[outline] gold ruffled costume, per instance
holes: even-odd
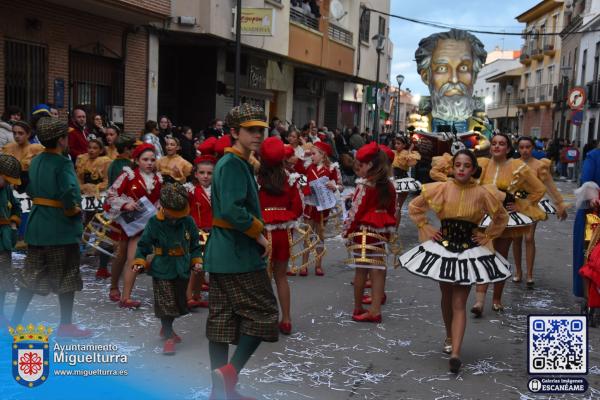
[[[28,142],[24,145],[19,145],[15,142],[12,142],[5,145],[2,149],[2,153],[10,155],[16,158],[20,162],[22,171],[28,171],[30,165],[33,158],[44,150],[44,146],[40,144],[32,144]]]
[[[99,196],[100,192],[105,191],[108,186],[108,169],[112,160],[108,157],[104,156],[100,156],[94,159],[90,159],[89,154],[85,153],[78,156],[75,167],[82,194],[89,196]],[[86,182],[86,175],[94,181],[99,183],[92,183]]]
[[[394,159],[392,165],[393,168],[399,168],[406,171],[411,167],[415,166],[422,156],[418,152],[405,150],[397,151],[394,150]]]
[[[561,194],[558,190],[550,172],[551,162],[549,159],[544,158],[540,160],[531,157],[526,163],[528,167],[536,173],[538,179],[542,181],[546,188],[548,194],[557,210],[557,214],[559,215],[563,213],[567,207]]]
[[[180,183],[185,183],[187,179],[190,175],[193,167],[192,164],[187,161],[182,157],[177,154],[175,155],[169,155],[162,157],[157,160],[157,168],[160,173],[164,176],[168,176]]]

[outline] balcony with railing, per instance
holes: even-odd
[[[544,57],[544,54],[542,48],[540,48],[540,44],[538,43],[531,51],[531,57],[539,61],[542,61]]]
[[[555,36],[544,36],[543,38],[542,45],[543,51],[545,55],[552,57],[555,55]]]
[[[334,25],[330,22],[328,30],[329,38],[335,40],[342,42],[349,45],[353,45],[353,33],[349,31],[338,26]]]
[[[504,98],[497,102],[488,105],[486,113],[489,118],[493,119],[500,118],[505,118],[508,114],[508,117],[515,117],[517,113],[518,109],[517,107],[522,99],[517,96],[509,96],[505,95]]]
[[[292,21],[314,30],[319,31],[319,19],[311,15],[308,15],[301,11],[296,8],[292,7],[290,10],[290,21]]]
[[[528,87],[526,90],[526,95],[525,100],[526,98],[526,103],[535,103],[536,87]]]
[[[537,87],[538,91],[537,96],[538,102],[548,102],[552,100],[552,85],[550,84],[543,84]]]
[[[527,46],[523,46],[521,50],[521,52],[519,60],[522,64],[526,65],[530,65],[531,63],[531,58],[530,54],[529,49]]]

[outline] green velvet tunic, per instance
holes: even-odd
[[[218,162],[214,170],[211,191],[211,202],[213,213],[213,227],[206,245],[204,261],[204,270],[213,273],[243,273],[266,269],[266,261],[262,255],[265,249],[256,242],[256,238],[262,233],[264,227],[258,195],[258,190],[252,167],[234,148],[228,148],[225,155]]]
[[[59,208],[34,204],[29,214],[25,238],[25,242],[30,245],[41,246],[66,245],[80,242],[83,231],[80,204],[81,206],[81,194],[76,174],[72,162],[65,156],[52,150],[47,149],[32,160],[29,170],[30,181],[27,189],[27,193],[31,199],[42,198],[57,201],[63,206]]]
[[[189,278],[190,268],[197,263],[201,263],[201,252],[200,240],[197,228],[192,218],[188,216],[176,219],[166,219],[160,211],[159,214],[151,218],[146,226],[137,246],[134,264],[139,265],[146,265],[145,261],[147,256],[161,251],[162,255],[155,255],[148,270],[149,275],[159,279],[170,280],[180,278]],[[169,255],[169,250],[183,249],[183,255]]]

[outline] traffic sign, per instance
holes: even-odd
[[[569,91],[567,99],[567,103],[569,107],[573,110],[581,110],[584,106],[586,100],[586,96],[585,89],[581,87],[574,87]]]

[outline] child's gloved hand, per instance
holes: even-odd
[[[198,263],[197,263],[193,265],[192,270],[195,274],[198,274],[202,272],[203,271],[203,267],[202,264]]]

